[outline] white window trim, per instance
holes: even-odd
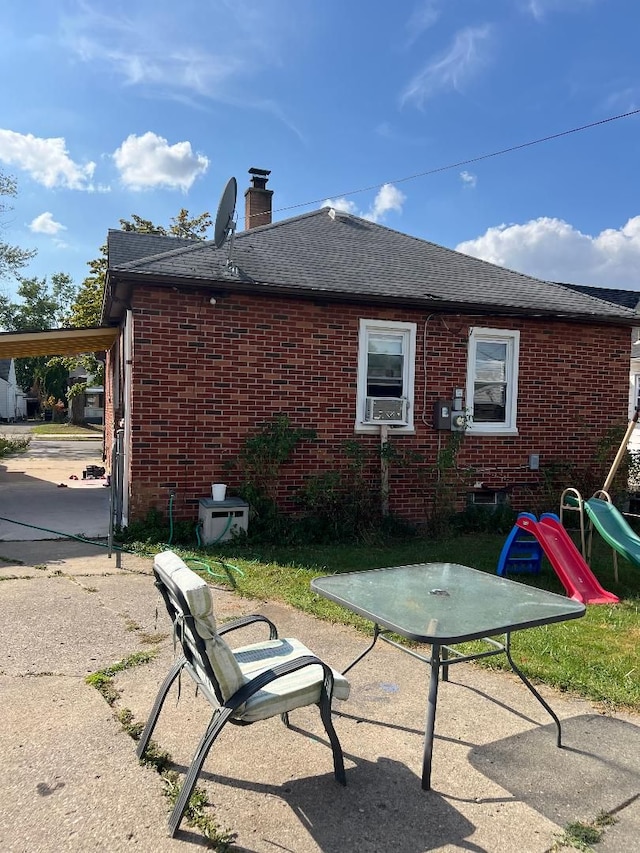
[[[385,320],[360,319],[359,325],[357,395],[356,402],[355,433],[379,433],[380,425],[364,423],[364,418],[367,383],[367,342],[369,333],[396,333],[401,332],[405,336],[406,346],[404,365],[403,386],[407,400],[407,424],[402,426],[394,425],[387,425],[396,433],[415,433],[414,422],[415,386],[415,364],[417,323]]]
[[[520,332],[516,330],[497,329],[478,327],[470,327],[469,336],[467,367],[467,382],[466,395],[468,414],[468,423],[466,432],[475,435],[518,435],[517,422],[518,377],[519,369],[519,348]],[[478,341],[485,341],[507,343],[507,399],[506,420],[504,424],[486,423],[475,424],[473,420],[473,409],[476,351]]]

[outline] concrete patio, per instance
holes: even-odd
[[[348,786],[343,790],[333,779],[331,756],[317,712],[303,710],[292,714],[293,732],[275,720],[245,728],[227,728],[210,753],[200,781],[210,803],[207,810],[222,828],[238,834],[234,849],[248,853],[378,851],[474,851],[478,853],[543,853],[552,849],[567,822],[592,820],[603,811],[615,817],[596,850],[606,853],[635,850],[640,833],[640,720],[634,715],[605,716],[590,703],[541,689],[562,720],[565,749],[556,749],[554,724],[517,678],[463,663],[452,670],[450,683],[440,686],[431,792],[420,788],[427,674],[417,679],[414,659],[382,644],[349,673],[353,693],[348,702],[337,704],[336,727],[345,752]],[[0,599],[3,616],[4,657],[0,667],[0,722],[4,757],[0,846],[3,851],[174,851],[206,847],[206,838],[185,823],[174,840],[166,835],[168,804],[158,772],[137,763],[134,740],[123,730],[114,713],[125,708],[144,721],[174,653],[169,621],[152,582],[150,559],[124,554],[120,570],[104,549],[76,541],[1,542]],[[282,636],[295,635],[339,669],[365,647],[367,639],[353,630],[324,623],[278,603],[246,600],[213,580],[217,613],[222,619],[259,611],[274,619]],[[185,772],[211,711],[185,676],[179,701],[173,687],[153,738],[170,753],[178,771]],[[120,693],[113,709],[84,677],[141,650],[157,650],[154,660],[118,674],[113,681]]]

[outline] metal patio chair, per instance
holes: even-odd
[[[174,627],[174,636],[181,646],[182,653],[175,661],[161,686],[137,748],[138,758],[144,755],[169,689],[184,668],[214,708],[212,717],[200,741],[169,820],[170,834],[174,835],[178,828],[209,750],[227,722],[244,726],[279,715],[289,727],[288,713],[294,709],[313,704],[317,704],[333,753],[334,773],[338,783],[346,784],[342,750],[331,719],[331,698],[348,699],[349,683],[344,677],[318,658],[297,639],[278,638],[276,626],[263,615],[251,615],[226,623],[218,629],[214,618],[212,590],[205,581],[194,572],[173,552],[165,551],[156,556],[154,562],[155,584],[162,595]],[[263,622],[269,627],[269,640],[231,650],[221,635],[256,622]]]

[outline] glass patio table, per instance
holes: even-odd
[[[557,745],[561,747],[561,724],[555,713],[513,661],[510,649],[511,632],[581,617],[586,613],[585,605],[575,600],[454,563],[429,563],[323,576],[312,580],[311,588],[320,595],[337,603],[371,621],[374,626],[373,640],[367,648],[344,669],[345,673],[370,652],[379,638],[430,665],[430,673],[421,788],[430,790],[434,731],[440,668],[443,680],[448,680],[448,669],[453,664],[499,654],[505,654],[513,670],[552,717],[557,727]],[[431,645],[430,655],[426,656],[393,640],[389,634],[395,634],[417,643]],[[451,647],[471,640],[482,640],[484,644],[479,652],[464,653]],[[494,638],[503,635],[501,642]]]

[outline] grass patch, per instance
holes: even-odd
[[[611,549],[596,538],[592,561],[593,570],[603,586],[621,597],[620,605],[590,605],[584,618],[517,632],[512,635],[512,651],[516,662],[530,679],[599,703],[607,710],[640,710],[640,667],[637,650],[640,639],[640,569],[619,558],[619,584],[614,583]],[[227,561],[241,569],[243,575],[237,575],[237,592],[245,597],[283,601],[303,611],[328,621],[353,626],[368,633],[373,629],[369,622],[312,592],[309,583],[315,577],[326,574],[424,562],[451,562],[470,566],[494,574],[505,536],[486,533],[441,540],[415,539],[387,546],[371,547],[345,545],[299,548],[260,547],[231,543],[207,550],[208,554]],[[566,594],[554,571],[545,559],[540,575],[513,575],[513,580],[561,594]],[[482,666],[510,669],[503,655],[481,661]],[[212,584],[221,583],[220,578],[207,577]],[[190,552],[190,556],[203,558],[202,552]]]
[[[113,683],[113,677],[118,673],[151,661],[156,656],[157,652],[153,651],[145,651],[132,654],[119,662],[86,676],[85,680],[87,684],[97,689],[110,706],[114,705],[120,695]]]
[[[387,545],[371,546],[348,544],[303,547],[258,545],[243,540],[191,551],[175,547],[175,551],[213,585],[230,586],[219,560],[241,569],[241,573],[234,573],[235,592],[248,598],[282,601],[321,619],[354,627],[368,634],[372,633],[371,623],[312,592],[309,584],[314,577],[328,574],[426,562],[457,562],[494,575],[505,539],[503,534],[476,533],[448,539],[413,538]],[[622,601],[617,605],[591,605],[584,618],[513,633],[512,650],[515,661],[530,679],[599,703],[606,711],[625,710],[640,711],[640,668],[637,651],[640,640],[640,568],[629,564],[619,554],[619,582],[615,584],[611,549],[598,537],[594,537],[591,567],[603,587],[618,595]],[[549,563],[544,559],[540,574],[512,575],[512,580],[564,595],[564,589]],[[479,665],[497,669],[510,669],[504,655],[482,660]],[[147,553],[168,547],[160,539],[156,548],[149,540],[141,548]],[[212,574],[203,569],[202,562],[210,562]]]
[[[139,642],[144,645],[157,645],[165,639],[169,637],[169,634],[165,632],[141,632],[139,635]]]
[[[31,434],[36,437],[44,435],[60,438],[69,437],[73,438],[82,437],[101,437],[103,434],[103,427],[97,424],[75,425],[68,423],[59,423],[45,422],[31,427]]]
[[[599,843],[603,838],[606,828],[614,824],[616,820],[610,813],[602,812],[591,822],[575,821],[566,825],[563,833],[557,840],[552,849],[553,853],[560,851],[564,848],[573,848],[588,853],[594,853],[591,845]]]

